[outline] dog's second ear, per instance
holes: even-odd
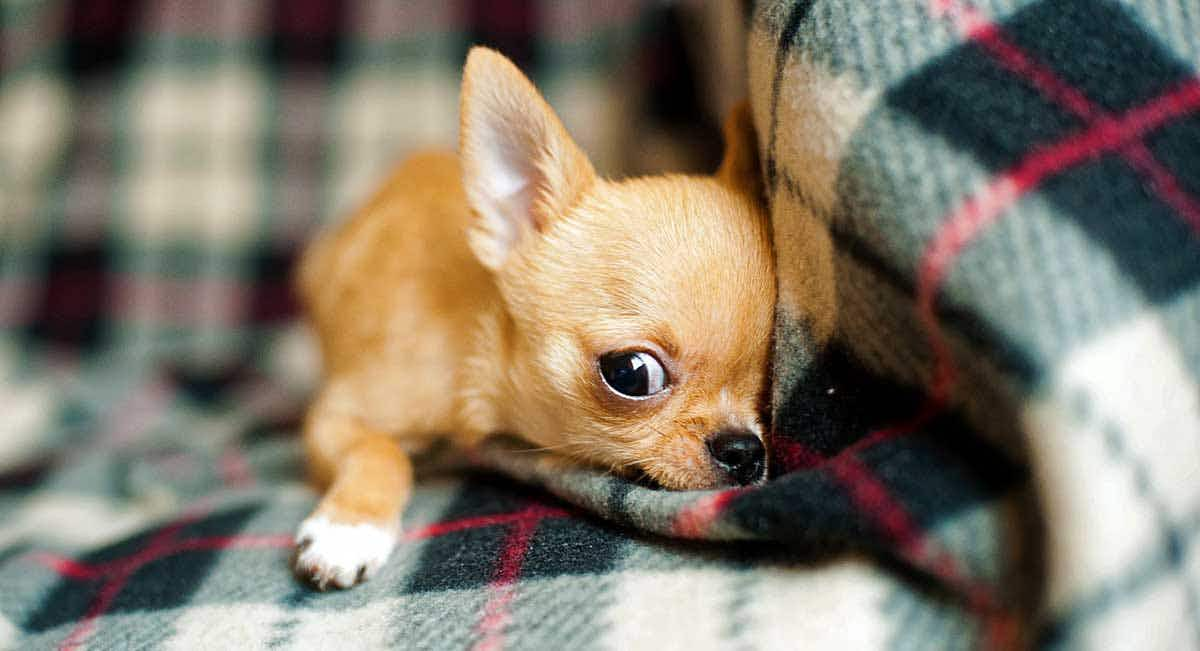
[[[477,46],[469,52],[464,70],[460,104],[460,151],[465,191],[477,218],[469,235],[474,253],[487,268],[499,269],[517,245],[525,238],[544,229],[550,221],[567,210],[594,181],[595,174],[590,162],[570,137],[556,115],[527,78],[503,54]]]
[[[765,196],[757,148],[757,138],[748,103],[743,100],[732,109],[723,126],[723,133],[725,144],[723,159],[716,173],[717,178],[726,184],[758,200],[765,200]]]

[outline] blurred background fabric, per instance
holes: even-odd
[[[715,53],[697,37],[713,10],[621,2],[215,2],[83,0],[76,2],[8,2],[4,4],[0,133],[5,197],[0,323],[15,354],[100,352],[144,359],[164,354],[205,366],[221,366],[257,348],[254,336],[296,314],[285,285],[293,256],[317,224],[338,219],[362,200],[392,164],[416,148],[456,145],[458,85],[466,49],[477,42],[501,48],[531,75],[602,172],[612,174],[715,166],[719,154],[718,113],[744,92],[744,74],[705,77],[696,73]],[[732,87],[715,94],[710,86]]]

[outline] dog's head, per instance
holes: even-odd
[[[494,275],[511,324],[502,379],[514,433],[562,454],[623,471],[641,471],[668,489],[695,489],[760,482],[766,475],[766,454],[761,420],[776,292],[768,221],[761,205],[753,129],[745,110],[736,111],[726,124],[726,155],[714,177],[672,175],[615,181],[602,180],[534,87],[511,62],[493,51],[475,47],[468,57],[462,85],[460,145],[465,187],[475,218],[469,239],[476,256]]]

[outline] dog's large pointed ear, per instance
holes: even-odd
[[[765,198],[757,147],[757,138],[748,103],[743,100],[732,109],[723,126],[723,133],[725,144],[723,159],[716,173],[717,178],[727,185],[758,200]]]
[[[476,218],[470,233],[471,247],[483,265],[499,270],[515,247],[525,238],[544,229],[550,221],[567,210],[595,180],[595,170],[533,85],[510,60],[492,50],[477,46],[469,52],[465,66],[460,101],[460,151],[465,191]]]

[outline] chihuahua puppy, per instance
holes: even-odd
[[[672,175],[615,181],[601,179],[531,82],[504,56],[479,46],[469,52],[462,80],[459,155],[426,152],[410,158],[357,214],[310,245],[299,266],[298,287],[320,342],[326,378],[306,416],[303,441],[314,477],[327,491],[297,532],[296,571],[319,587],[348,587],[369,577],[385,562],[398,538],[400,516],[412,489],[411,454],[439,435],[467,447],[494,433],[515,434],[565,460],[625,472],[641,472],[667,489],[706,489],[763,482],[767,471],[760,409],[764,394],[776,290],[769,222],[761,204],[754,134],[746,109],[737,110],[725,126],[726,154],[715,177]]]

